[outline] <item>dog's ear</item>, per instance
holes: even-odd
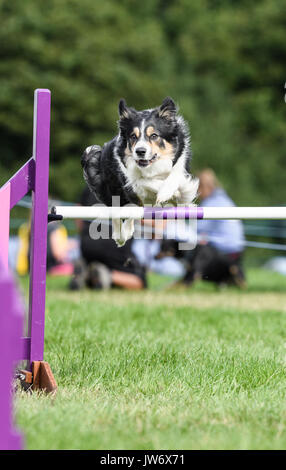
[[[120,119],[129,119],[131,116],[131,111],[127,106],[126,101],[123,99],[122,98],[119,102],[119,115]]]
[[[159,109],[159,117],[171,120],[176,116],[177,110],[176,106],[172,98],[168,97],[166,97],[163,101]]]

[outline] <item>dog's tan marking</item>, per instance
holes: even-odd
[[[164,146],[165,147],[163,147],[159,145],[160,141],[152,141],[150,144],[152,148],[152,155],[157,154],[159,157],[159,159],[169,159],[173,160],[175,156],[174,148],[173,148],[172,144],[171,144],[164,139],[163,138]]]
[[[174,149],[172,145],[164,139],[162,139],[159,137],[155,140],[151,140],[149,145],[151,146],[152,150],[152,155],[157,154],[159,157],[159,159],[172,159],[173,161],[174,155]],[[150,137],[152,134],[157,133],[156,129],[151,125],[146,128],[146,137]],[[163,146],[162,144],[163,141]]]
[[[132,150],[133,148],[136,144],[136,140],[134,141],[131,140],[125,149],[124,155],[125,153],[125,158],[133,156],[132,155]],[[134,133],[137,139],[139,139],[140,133],[140,131],[138,127],[134,127],[132,133]]]
[[[132,155],[132,153],[128,147],[128,145],[125,149],[124,154],[125,158],[131,157]]]
[[[124,109],[122,112],[121,116],[120,114],[120,119],[129,119],[130,115],[129,117],[129,113],[127,109]]]
[[[173,114],[171,110],[167,108],[165,108],[162,110],[160,109],[158,114],[160,118],[162,118],[171,119]]]
[[[133,130],[133,131],[137,138],[139,138],[140,132],[139,128],[138,127],[134,127]]]
[[[149,137],[154,133],[155,133],[155,128],[152,126],[148,126],[146,130],[146,134],[148,138]]]

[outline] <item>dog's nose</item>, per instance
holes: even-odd
[[[146,149],[142,147],[140,147],[136,149],[136,154],[140,157],[144,157],[146,153]]]

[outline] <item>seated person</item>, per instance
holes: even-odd
[[[186,285],[190,285],[196,280],[202,279],[214,282],[218,284],[233,284],[241,287],[245,287],[245,277],[242,265],[242,258],[244,243],[244,235],[242,222],[238,220],[197,220],[198,243],[194,250],[182,251],[178,249],[178,241],[174,240],[163,240],[160,251],[156,258],[161,258],[165,256],[173,256],[182,261],[185,267],[185,274],[180,282]],[[199,175],[200,182],[199,191],[201,202],[201,206],[234,206],[233,202],[219,185],[213,170],[205,169]]]
[[[146,280],[145,267],[141,266],[131,249],[132,240],[128,240],[126,244],[122,247],[118,248],[111,236],[111,223],[108,228],[109,234],[109,238],[105,239],[101,238],[97,239],[90,238],[90,221],[79,221],[78,227],[80,234],[80,247],[81,257],[75,264],[74,269],[74,273],[70,282],[70,289],[79,289],[85,286],[96,289],[100,289],[114,287],[119,287],[127,289],[141,289],[147,286]],[[80,203],[84,206],[90,206],[99,202],[86,186],[82,195]]]
[[[244,287],[245,283],[245,277],[242,266],[242,258],[244,247],[244,234],[243,225],[240,220],[198,220],[197,226],[199,243],[193,254],[195,258],[201,258],[201,271],[199,275],[204,278],[210,278],[221,277],[222,281],[233,283],[240,287]],[[214,172],[210,169],[206,169],[200,172],[199,177],[200,182],[199,189],[199,195],[202,207],[236,206],[230,198],[220,186]]]

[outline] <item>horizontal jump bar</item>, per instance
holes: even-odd
[[[51,218],[84,219],[166,219],[171,220],[184,219],[186,220],[191,219],[222,220],[220,219],[231,220],[264,219],[281,220],[286,219],[286,207],[206,207],[143,207],[135,206],[113,207],[94,205],[96,206],[54,206],[51,211]]]

